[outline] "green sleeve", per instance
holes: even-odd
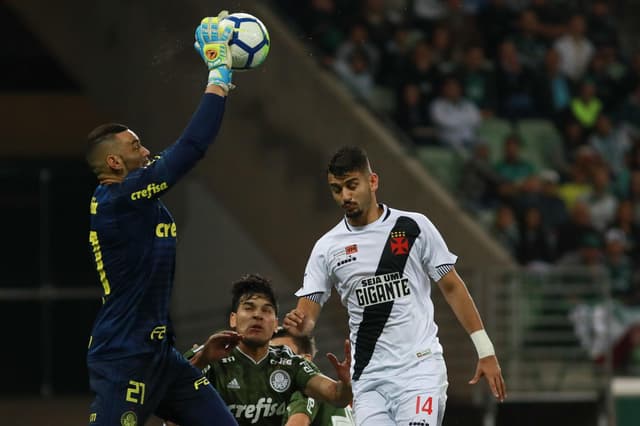
[[[320,374],[320,370],[316,365],[309,361],[299,356],[295,356],[294,363],[296,363],[295,378],[296,388],[302,391],[305,390],[308,381],[313,377]]]
[[[289,418],[295,414],[302,413],[306,414],[312,423],[318,412],[318,403],[312,398],[308,398],[301,391],[296,391],[291,397],[285,413],[283,417],[283,426],[287,422]]]

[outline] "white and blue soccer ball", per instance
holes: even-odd
[[[262,64],[267,57],[270,47],[270,38],[266,26],[256,17],[247,13],[233,13],[224,18],[221,23],[223,26],[230,25],[234,27],[233,36],[229,43],[230,49],[232,56],[232,68],[236,70],[245,70],[255,68]]]

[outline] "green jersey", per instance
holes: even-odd
[[[299,413],[304,413],[309,417],[311,426],[350,426],[355,425],[353,418],[351,407],[340,408],[336,407],[329,403],[317,400],[307,397],[301,392],[295,392],[291,399],[282,423],[284,425],[290,416]]]
[[[280,426],[288,404],[293,394],[297,391],[304,391],[307,381],[319,373],[319,369],[312,363],[294,354],[287,346],[270,346],[267,355],[260,361],[256,362],[236,347],[230,355],[204,368],[203,372],[226,403],[240,425]]]

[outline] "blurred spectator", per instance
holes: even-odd
[[[518,260],[521,264],[526,265],[533,263],[549,263],[554,260],[553,249],[553,239],[551,233],[544,226],[540,209],[536,207],[529,207],[524,213],[523,221],[520,234],[520,242],[517,248],[516,255]]]
[[[431,43],[434,63],[436,63],[440,73],[444,75],[451,73],[455,69],[458,57],[460,56],[460,52],[453,49],[452,35],[451,30],[446,26],[442,24],[437,24],[431,33]]]
[[[527,117],[533,115],[535,110],[535,106],[533,100],[533,88],[534,80],[531,71],[520,63],[517,50],[512,42],[507,41],[500,44],[500,55],[497,72],[497,78],[498,98],[500,101],[499,108],[501,115],[514,119]]]
[[[385,66],[379,70],[376,80],[379,84],[386,86],[395,88],[404,86],[402,77],[404,72],[405,62],[410,55],[416,41],[417,33],[408,27],[403,25],[398,25],[393,31],[392,35],[387,41],[384,47]]]
[[[627,252],[636,263],[640,260],[640,224],[635,220],[634,205],[630,200],[623,200],[619,202],[614,220],[610,227],[611,228],[619,229],[625,235],[625,245]]]
[[[478,45],[473,45],[467,48],[462,66],[458,71],[463,88],[464,96],[471,101],[480,109],[484,118],[494,115],[496,107],[496,97],[495,74],[485,58],[483,48]]]
[[[322,56],[322,61],[326,66],[332,62],[339,45],[344,40],[345,35],[341,29],[340,21],[336,9],[336,5],[334,0],[311,0],[308,8],[305,7],[301,12],[302,16],[302,21],[307,34],[319,49]]]
[[[391,18],[386,7],[386,0],[363,0],[362,2],[361,18],[367,27],[370,41],[381,51],[384,47],[392,31],[393,26],[391,22]]]
[[[434,100],[430,107],[431,121],[436,127],[438,135],[438,139],[443,143],[457,150],[467,151],[476,143],[476,130],[482,119],[478,108],[471,102],[463,97],[460,84],[456,78],[449,77],[444,80],[442,87],[442,95]]]
[[[433,62],[431,46],[425,41],[419,41],[415,46],[411,55],[404,68],[403,74],[400,76],[399,81],[416,84],[419,87],[425,102],[430,103],[437,95],[437,90],[440,78],[439,72]]]
[[[538,33],[543,36],[548,40],[551,41],[563,35],[565,31],[566,9],[552,0],[531,0],[528,7],[535,12],[538,19]]]
[[[640,225],[640,169],[636,169],[630,173],[629,192],[628,199],[631,204],[633,211],[633,222],[638,225]]]
[[[501,177],[503,181],[498,188],[498,192],[505,202],[511,203],[520,190],[523,182],[529,177],[534,174],[534,168],[531,163],[521,158],[520,153],[520,140],[517,135],[513,134],[507,137],[504,142],[502,158],[494,167],[497,174]]]
[[[596,97],[596,89],[594,85],[591,81],[583,81],[580,86],[579,91],[579,95],[573,98],[570,105],[570,112],[573,118],[585,129],[589,131],[593,128],[599,115],[602,110],[603,105],[599,98]]]
[[[522,64],[533,69],[537,69],[542,63],[547,49],[544,43],[538,35],[538,28],[539,24],[535,12],[529,8],[520,13],[518,24],[518,31],[511,38],[519,54],[520,60]]]
[[[554,48],[559,52],[560,58],[560,68],[571,80],[576,81],[581,79],[594,52],[594,48],[591,42],[585,37],[586,29],[585,17],[580,14],[576,14],[571,17],[568,26],[568,33],[555,41]]]
[[[622,93],[628,92],[635,91],[640,83],[640,50],[634,52],[629,61],[629,67],[623,79],[622,85],[623,89]]]
[[[631,147],[631,143],[626,132],[619,128],[614,128],[610,118],[604,114],[600,114],[596,122],[595,132],[591,136],[588,142],[598,153],[616,176],[623,172],[626,165],[626,156]]]
[[[591,82],[594,86],[597,96],[602,102],[604,111],[609,111],[613,110],[618,100],[618,91],[619,89],[616,83],[609,73],[605,56],[604,51],[597,51],[593,57],[585,74],[585,80]]]
[[[488,4],[480,12],[477,17],[478,27],[483,35],[487,52],[490,57],[495,57],[499,46],[508,36],[512,31],[515,19],[515,15],[511,9],[507,7],[504,0],[488,0]]]
[[[586,144],[586,132],[580,124],[574,118],[568,118],[563,121],[563,146],[566,160],[570,163],[574,161],[576,154],[580,148]]]
[[[500,176],[496,173],[490,161],[488,144],[479,141],[474,147],[472,151],[472,155],[466,160],[462,167],[459,185],[459,192],[462,203],[471,211],[476,213],[495,208],[498,201],[497,188],[501,180]]]
[[[633,270],[633,265],[632,260],[626,253],[626,238],[623,231],[613,228],[605,232],[605,264],[608,271],[611,282],[612,296],[625,302],[632,296],[633,290],[632,284]]]
[[[540,171],[539,176],[541,187],[541,193],[539,206],[542,214],[542,218],[545,228],[549,229],[554,235],[557,235],[558,228],[568,220],[568,214],[566,206],[564,202],[558,195],[559,174],[554,170],[548,169]]]
[[[490,229],[491,235],[515,258],[520,240],[519,230],[512,209],[507,205],[502,205],[497,208],[495,216],[494,222]]]
[[[588,205],[592,224],[598,231],[603,232],[612,221],[615,215],[618,202],[616,198],[610,190],[610,180],[608,171],[605,167],[601,167],[593,172],[592,179],[592,189],[589,193],[580,198]]]
[[[558,228],[557,241],[557,256],[563,256],[567,253],[574,251],[579,247],[584,236],[598,234],[597,230],[592,226],[589,208],[587,204],[581,201],[576,201],[570,211],[570,215],[569,220]]]
[[[625,126],[634,137],[640,136],[640,81],[637,84],[623,102],[617,117]]]
[[[598,47],[605,45],[618,45],[618,36],[616,30],[617,25],[615,17],[611,13],[609,1],[605,0],[594,0],[591,4],[590,11],[587,18],[588,24],[588,38]]]
[[[350,55],[345,60],[341,59],[337,60],[334,64],[334,71],[357,98],[364,101],[370,101],[374,85],[373,71],[370,65],[370,58],[365,50],[358,48],[351,51]]]
[[[367,69],[375,76],[380,58],[380,53],[376,46],[370,41],[368,29],[364,23],[357,23],[352,25],[349,31],[349,38],[340,44],[336,53],[336,61],[346,64],[351,63],[354,57],[353,53],[357,50],[357,56],[365,55],[365,60],[367,64]]]
[[[559,63],[559,55],[557,51],[553,49],[548,49],[545,55],[543,70],[536,74],[535,87],[534,91],[535,95],[537,109],[543,116],[553,120],[557,119],[560,113],[569,107],[572,96],[569,82],[563,73],[560,72]]]
[[[566,252],[557,262],[557,266],[568,267],[593,267],[604,266],[603,245],[601,236],[596,232],[589,232],[581,234],[576,249]]]
[[[435,135],[431,129],[428,111],[428,105],[425,101],[419,87],[416,84],[410,83],[403,86],[402,95],[397,110],[397,115],[396,119],[399,125],[411,138],[416,144],[421,145],[432,143]]]

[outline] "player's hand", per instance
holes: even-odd
[[[238,343],[242,340],[243,336],[233,331],[221,331],[210,336],[209,338],[201,350],[196,353],[191,359],[191,363],[198,368],[203,368],[210,363],[221,359],[229,355],[232,350],[236,347]]]
[[[301,336],[306,334],[303,327],[305,317],[304,313],[296,309],[293,309],[285,315],[282,325],[291,335],[296,336]]]
[[[351,365],[351,348],[349,339],[345,339],[344,352],[344,360],[340,363],[337,358],[333,353],[329,353],[326,355],[328,359],[333,366],[336,372],[338,379],[347,385],[351,383],[351,375],[350,371]]]
[[[482,376],[485,376],[494,397],[502,403],[507,396],[506,391],[506,387],[496,355],[492,355],[479,359],[474,377],[469,382],[469,384],[476,384]]]
[[[214,84],[220,86],[227,92],[234,87],[231,82],[232,78],[232,57],[229,46],[229,42],[232,38],[233,30],[233,26],[227,26],[221,27],[220,23],[229,13],[223,10],[219,13],[217,17],[209,17],[203,18],[200,24],[195,31],[195,41],[194,46],[204,61],[210,71],[209,74],[208,85]]]

